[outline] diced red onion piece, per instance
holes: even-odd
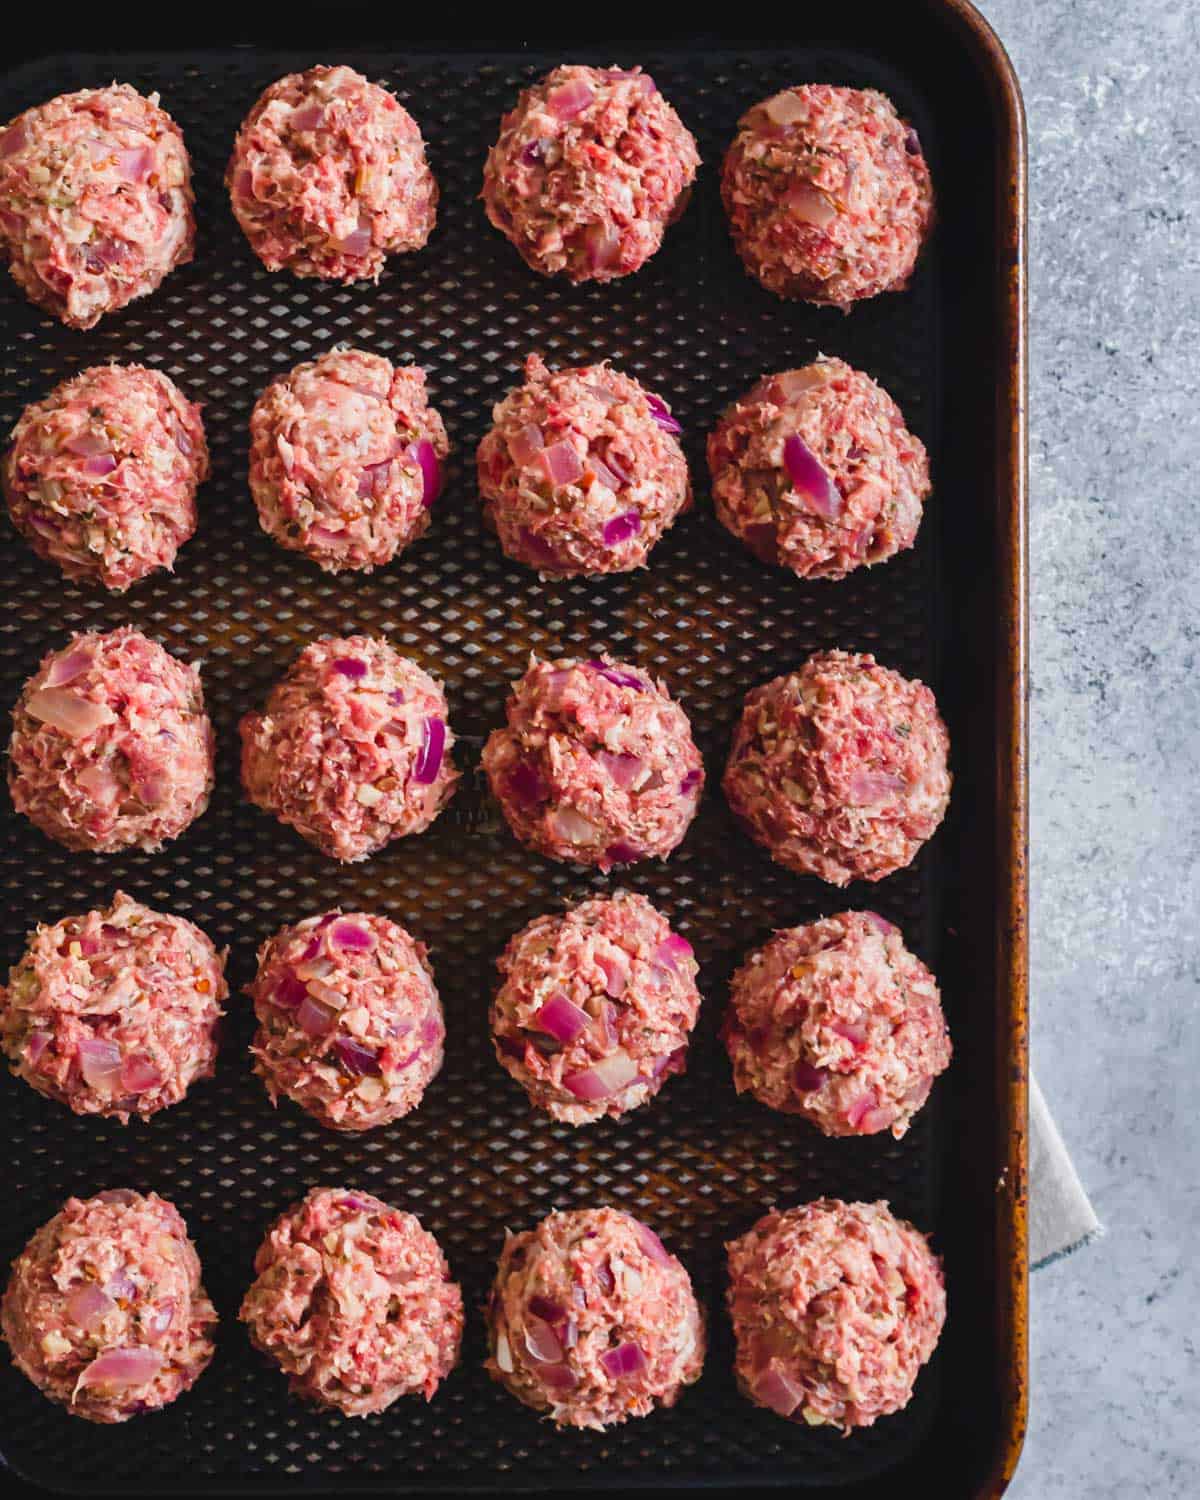
[[[614,948],[611,952],[596,953],[596,963],[605,976],[605,990],[610,997],[617,999],[623,994],[628,982],[629,974],[629,959],[623,950]]]
[[[895,793],[904,790],[905,782],[899,774],[859,769],[850,776],[849,791],[851,802],[856,806],[874,805],[888,801]]]
[[[600,1357],[600,1361],[610,1378],[618,1379],[641,1373],[646,1369],[647,1363],[644,1352],[639,1345],[631,1341],[626,1341],[615,1348],[605,1351]]]
[[[646,684],[640,676],[631,670],[608,664],[601,659],[591,659],[587,663],[588,668],[615,685],[636,690],[645,690]]]
[[[564,1046],[568,1045],[588,1028],[590,1019],[586,1012],[572,1002],[564,994],[556,993],[543,1004],[534,1017],[534,1023],[540,1030],[553,1037]]]
[[[685,775],[680,784],[680,791],[682,795],[687,796],[702,784],[704,774],[702,768],[695,768]]]
[[[101,455],[111,455],[111,445],[108,437],[86,430],[82,430],[63,444],[63,449],[77,456],[86,457]]]
[[[336,1011],[320,1002],[307,993],[297,1012],[297,1023],[310,1037],[320,1038],[329,1034],[335,1023]]]
[[[569,1366],[564,1363],[549,1365],[540,1365],[538,1372],[539,1379],[542,1384],[560,1392],[566,1392],[574,1389],[578,1382],[576,1376]]]
[[[691,959],[694,955],[693,947],[682,935],[672,932],[658,946],[654,955],[655,962],[664,963],[673,968],[677,967],[678,962]]]
[[[610,439],[606,446],[605,459],[608,468],[622,484],[629,484],[633,482],[634,475],[630,466],[615,448],[614,442]]]
[[[898,1112],[893,1105],[883,1105],[869,1111],[859,1120],[859,1128],[865,1134],[873,1134],[883,1131],[892,1125],[897,1118]]]
[[[126,1388],[146,1384],[158,1374],[162,1366],[162,1357],[157,1351],[141,1346],[105,1350],[82,1371],[76,1389],[103,1386],[113,1388]]]
[[[413,454],[422,474],[423,487],[422,496],[422,506],[427,509],[431,508],[441,492],[442,480],[440,462],[432,443],[426,438],[414,445]]]
[[[550,1325],[535,1316],[526,1320],[524,1327],[524,1339],[526,1348],[533,1359],[539,1363],[555,1365],[563,1360],[564,1351],[560,1339]]]
[[[867,1115],[876,1108],[878,1102],[873,1092],[868,1091],[856,1099],[847,1113],[847,1120],[852,1129],[856,1129],[860,1126]]]
[[[82,465],[82,472],[89,477],[102,478],[115,471],[117,467],[117,462],[111,454],[88,457]]]
[[[534,1294],[529,1300],[528,1307],[530,1314],[548,1324],[555,1325],[564,1320],[567,1316],[566,1309],[556,1302],[539,1294]]]
[[[97,1283],[88,1281],[69,1293],[66,1304],[67,1316],[80,1328],[88,1332],[101,1322],[105,1316],[115,1308],[116,1304]]]
[[[51,1040],[51,1033],[44,1031],[32,1031],[29,1036],[26,1051],[26,1058],[31,1066],[35,1066],[44,1054]]]
[[[152,150],[146,145],[117,152],[116,157],[117,167],[121,176],[131,183],[140,183],[145,181],[149,175],[153,160]]]
[[[631,510],[607,521],[602,530],[602,538],[606,547],[616,546],[637,534],[641,526],[640,513],[636,510]]]
[[[308,993],[306,986],[290,969],[282,974],[276,984],[272,997],[273,1004],[278,1008],[288,1010],[296,1009],[303,1003]]]
[[[93,659],[91,652],[85,648],[78,648],[59,655],[54,659],[44,680],[45,687],[50,688],[62,686],[72,682],[92,665]]]
[[[754,1376],[753,1387],[755,1397],[764,1405],[781,1416],[790,1417],[799,1405],[803,1397],[803,1390],[773,1365]]]
[[[562,123],[574,118],[587,108],[595,96],[592,86],[585,79],[574,79],[550,91],[546,99],[546,107],[550,114]]]
[[[629,1085],[638,1075],[638,1064],[621,1048],[589,1068],[563,1076],[563,1085],[577,1098],[589,1102],[611,1097]]]
[[[674,1074],[684,1071],[686,1062],[687,1049],[686,1045],[676,1048],[668,1054],[662,1055],[655,1059],[650,1076],[652,1081],[656,1080],[665,1074]]]
[[[371,226],[360,222],[357,228],[344,238],[336,242],[338,250],[346,256],[364,256],[371,247],[372,238]]]
[[[516,1038],[502,1035],[497,1035],[495,1040],[498,1047],[506,1056],[519,1059],[525,1057],[526,1043]]]
[[[802,1060],[796,1063],[793,1069],[792,1078],[793,1088],[799,1093],[805,1094],[813,1092],[821,1088],[828,1075],[827,1070],[813,1066]]]
[[[667,1266],[672,1264],[673,1258],[667,1250],[658,1234],[652,1229],[640,1221],[636,1221],[636,1229],[638,1241],[647,1257],[661,1266]]]
[[[828,520],[835,520],[840,516],[843,506],[841,494],[823,466],[798,434],[792,434],[786,440],[784,446],[784,461],[793,489],[810,510]]]
[[[517,761],[508,775],[508,786],[512,794],[523,804],[530,805],[544,798],[547,790],[544,782],[536,767],[526,761]]]
[[[89,1087],[106,1094],[114,1094],[118,1090],[122,1056],[120,1047],[114,1043],[95,1038],[87,1038],[79,1043],[77,1053],[82,1075]]]
[[[21,117],[0,136],[0,158],[5,158],[14,155],[27,145],[29,138],[28,128],[25,120]]]
[[[557,809],[553,816],[553,820],[556,832],[570,843],[581,845],[595,844],[596,836],[600,831],[597,825],[569,806]]]
[[[596,753],[597,760],[601,763],[609,776],[617,786],[627,790],[632,787],[644,770],[644,763],[638,756],[601,750]]]
[[[622,487],[622,480],[601,460],[590,453],[587,462],[587,467],[598,483],[615,493]]]
[[[132,1301],[137,1295],[137,1285],[124,1269],[118,1271],[105,1283],[104,1290],[108,1295],[120,1301]],[[127,1190],[112,1190],[118,1193],[129,1194],[125,1197],[104,1200],[131,1203],[137,1198]]]
[[[531,463],[544,449],[544,441],[541,429],[536,425],[531,423],[525,425],[509,439],[507,444],[511,460],[519,467],[524,467]]]
[[[573,445],[566,441],[559,441],[541,451],[540,460],[547,478],[553,486],[558,487],[576,482],[583,473],[582,461]]]
[[[331,665],[334,672],[356,681],[360,680],[367,674],[367,664],[359,658],[339,657],[334,660]]]
[[[379,1076],[382,1071],[378,1055],[376,1051],[348,1038],[338,1038],[333,1046],[342,1064],[348,1072],[356,1076]]]
[[[780,125],[786,125],[806,116],[807,108],[803,100],[793,90],[787,90],[768,100],[764,106],[764,112],[773,123]]]
[[[424,720],[421,745],[413,771],[413,780],[422,785],[432,785],[436,780],[443,762],[446,737],[446,724],[440,717],[430,716]]]
[[[527,143],[521,152],[521,162],[527,166],[534,166],[539,164],[544,160],[547,148],[553,143],[549,137],[542,137]]]
[[[646,399],[650,407],[653,420],[664,430],[673,434],[680,434],[682,430],[681,424],[673,417],[664,402],[654,394],[647,393]]]
[[[318,103],[307,103],[293,109],[288,121],[289,128],[294,131],[310,131],[318,129],[325,121],[325,107]]]
[[[351,918],[338,918],[330,927],[329,937],[333,945],[350,951],[362,953],[371,951],[375,945],[375,940],[371,931]]]
[[[619,841],[606,848],[605,857],[609,864],[626,864],[636,862],[643,858],[643,851],[624,841]]]
[[[120,1073],[120,1080],[122,1092],[130,1094],[140,1094],[158,1087],[162,1081],[162,1074],[151,1058],[144,1053],[134,1053],[123,1060]]]
[[[783,202],[790,211],[792,217],[800,222],[819,229],[826,229],[837,217],[837,209],[827,195],[813,185],[805,182],[800,182],[791,186],[783,196]]]
[[[868,1029],[865,1023],[850,1022],[837,1020],[831,1023],[831,1028],[834,1032],[858,1046],[864,1046],[868,1039]]]

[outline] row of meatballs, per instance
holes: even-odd
[[[785,867],[842,886],[854,878],[876,881],[909,864],[944,817],[949,798],[948,737],[931,690],[864,655],[831,650],[748,692],[733,737],[722,785],[730,806],[752,837]],[[8,776],[13,805],[45,833],[75,851],[156,850],[204,813],[214,782],[215,740],[198,673],[131,626],[101,634],[81,634],[45,656],[14,705]],[[505,725],[491,732],[481,761],[495,799],[519,842],[545,857],[601,869],[667,856],[680,844],[698,809],[706,774],[686,716],[661,679],[608,655],[587,659],[537,659],[509,691]],[[431,675],[380,637],[324,637],[305,647],[259,711],[241,719],[242,779],[248,797],[331,858],[354,862],[431,825],[459,782],[445,692]]]
[[[893,925],[873,911],[846,911],[775,933],[735,974],[722,1033],[738,1090],[777,1110],[800,1115],[830,1137],[904,1132],[950,1060],[951,1046],[936,981]],[[81,1115],[144,1118],[180,1101],[194,1082],[213,1074],[226,987],[225,957],[197,925],[117,893],[109,906],[38,927],[0,994],[0,1043],[17,1077]],[[497,962],[501,980],[488,1016],[495,1056],[539,1110],[575,1126],[622,1115],[652,1100],[670,1077],[686,1070],[689,1039],[701,1006],[693,947],[643,895],[622,891],[536,918],[511,938]],[[273,1102],[285,1095],[330,1129],[356,1132],[389,1124],[414,1110],[443,1064],[446,1026],[426,947],[385,915],[334,910],[287,925],[262,945],[249,993],[258,1023],[250,1053]]]
[[[946,1305],[941,1265],[923,1236],[884,1205],[821,1199],[762,1217],[746,1234],[728,1244],[727,1304],[736,1341],[735,1375],[746,1398],[786,1419],[850,1431],[903,1408],[941,1333]],[[532,1229],[507,1235],[486,1309],[489,1374],[521,1401],[563,1427],[602,1429],[674,1404],[683,1388],[700,1378],[706,1351],[705,1316],[684,1266],[649,1226],[621,1210],[607,1207],[551,1213]],[[36,1233],[15,1263],[2,1305],[2,1327],[17,1365],[44,1393],[78,1416],[111,1424],[164,1406],[192,1386],[213,1358],[217,1314],[201,1283],[201,1264],[179,1211],[160,1196],[115,1188],[85,1201],[74,1197]],[[256,1255],[254,1280],[239,1309],[254,1344],[287,1374],[294,1394],[354,1417],[381,1411],[406,1394],[432,1395],[458,1362],[464,1320],[463,1297],[437,1240],[412,1216],[362,1192],[318,1187],[274,1222]]]
[[[806,578],[840,578],[913,546],[930,486],[928,455],[890,396],[869,375],[824,355],[805,367],[764,376],[723,413],[707,440],[711,490],[717,517],[757,558]],[[693,498],[677,420],[664,400],[606,362],[551,371],[536,353],[526,360],[524,381],[493,408],[493,425],[478,447],[476,470],[485,517],[508,557],[549,577],[601,576],[646,566],[652,549]],[[166,374],[140,366],[106,365],[84,370],[23,411],[0,469],[11,521],[35,550],[69,577],[120,592],[157,569],[169,568],[197,525],[196,495],[210,468],[201,411]],[[249,486],[261,526],[274,541],[332,573],[385,566],[428,529],[450,445],[440,413],[428,402],[425,372],[362,350],[340,347],[272,381],[257,401],[250,422]]]
[[[155,290],[171,270],[192,258],[195,236],[190,162],[181,131],[153,95],[115,84],[60,96],[20,114],[0,131],[0,251],[28,299],[73,327],[90,328],[105,314]],[[786,88],[747,111],[724,160],[721,187],[733,239],[747,270],[773,293],[848,309],[857,300],[906,286],[932,221],[934,192],[917,135],[882,93],[825,85]],[[683,212],[700,162],[695,140],[647,73],[567,64],[521,94],[485,161],[482,198],[488,217],[537,273],[606,282],[636,271],[658,250],[667,227]],[[347,66],[321,66],[277,80],[261,95],[239,129],[225,177],[235,218],[266,269],[344,282],[378,279],[389,255],[423,248],[435,225],[438,191],[418,124],[393,95]]]

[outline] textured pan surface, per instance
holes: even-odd
[[[188,1218],[223,1322],[215,1365],[175,1408],[114,1431],[73,1422],[2,1366],[3,1454],[25,1476],[49,1487],[116,1490],[627,1485],[653,1475],[671,1484],[854,1484],[903,1461],[931,1428],[948,1371],[936,1357],[907,1412],[849,1440],[779,1422],[736,1397],[723,1308],[723,1245],[768,1206],[824,1193],[889,1202],[939,1239],[944,1083],[905,1140],[834,1141],[736,1098],[716,1033],[732,967],[772,929],[850,905],[872,905],[901,925],[911,945],[938,970],[945,884],[964,834],[955,816],[908,872],[842,893],[775,868],[731,823],[717,784],[743,691],[825,646],[864,650],[935,687],[955,736],[955,701],[941,679],[941,509],[955,499],[937,488],[944,356],[937,243],[908,292],[841,314],[777,302],[744,277],[725,236],[716,186],[720,156],[745,106],[801,78],[883,87],[919,128],[937,181],[940,148],[930,113],[905,76],[864,52],[833,49],[677,55],[575,47],[579,60],[645,64],[697,136],[705,164],[690,210],[643,273],[603,289],[538,280],[487,224],[477,199],[482,161],[502,110],[557,57],[431,57],[329,52],[393,88],[421,123],[442,192],[437,229],[426,252],[394,260],[378,286],[343,289],[262,271],[233,223],[220,179],[237,124],[266,82],[319,56],[261,52],[128,57],[118,76],[161,97],[185,131],[197,179],[198,256],[157,293],[81,336],[35,315],[6,284],[1,292],[0,426],[64,376],[104,359],[137,360],[162,368],[203,405],[215,473],[201,495],[201,524],[172,577],[156,576],[117,600],[65,584],[4,526],[0,701],[6,709],[42,653],[74,630],[134,623],[184,657],[199,660],[220,744],[217,792],[206,816],[158,856],[72,857],[0,806],[0,959],[15,962],[29,926],[103,901],[115,887],[194,919],[231,952],[231,987],[250,977],[256,946],[282,923],[335,904],[386,911],[429,944],[448,1020],[447,1064],[415,1116],[362,1138],[325,1133],[288,1103],[273,1111],[247,1064],[248,1001],[236,994],[216,1078],[146,1126],[78,1120],[5,1076],[0,1096],[10,1169],[0,1253],[6,1261],[67,1194],[125,1184],[166,1193]],[[701,815],[675,857],[619,876],[661,906],[698,949],[705,1002],[686,1075],[629,1118],[576,1131],[535,1116],[492,1057],[485,1021],[496,957],[510,933],[539,912],[619,883],[525,855],[487,804],[476,766],[480,746],[530,652],[589,654],[603,647],[664,675],[686,708],[710,773]],[[712,1316],[707,1373],[673,1410],[602,1436],[555,1433],[483,1377],[481,1306],[506,1226],[525,1227],[551,1208],[611,1201],[646,1218],[685,1261]],[[412,1399],[359,1423],[309,1411],[247,1345],[235,1311],[268,1219],[314,1184],[356,1184],[420,1215],[462,1279],[470,1313],[463,1363],[429,1406]],[[893,393],[933,457],[935,492],[915,551],[832,586],[763,569],[715,523],[707,500],[702,437],[723,405],[764,371],[801,364],[819,349],[864,367]],[[546,583],[506,562],[481,524],[473,483],[473,449],[530,349],[557,363],[609,357],[667,398],[683,423],[699,502],[633,577]],[[432,830],[352,867],[335,866],[239,798],[236,725],[308,639],[348,631],[381,632],[445,682],[466,776],[460,793]],[[331,580],[260,533],[245,483],[248,415],[256,395],[273,375],[344,340],[425,367],[455,451],[428,536],[384,571]],[[0,78],[0,120],[56,92],[109,80],[113,60],[58,57]],[[946,986],[952,1031],[970,997]]]

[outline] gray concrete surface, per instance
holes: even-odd
[[[1195,1247],[1200,1221],[1200,1007],[1196,1004],[1200,974],[1200,674],[1200,569],[1195,538],[1200,520],[1200,85],[1200,7],[1164,0],[1117,8],[1101,0],[981,0],[1020,73],[1029,121],[1031,202],[1034,1061],[1040,1080],[1108,1232],[1106,1239],[1033,1277],[1033,1414],[1024,1458],[1010,1494],[1018,1499],[1200,1497],[1200,1399],[1197,1394],[1200,1288]]]

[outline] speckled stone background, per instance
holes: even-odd
[[[1031,390],[1034,1066],[1108,1233],[1104,1240],[1033,1277],[1032,1415],[1025,1454],[1010,1494],[1020,1500],[1200,1495],[1196,1346],[1200,1333],[1200,1109],[1196,1108],[1200,1062],[1200,669],[1200,571],[1195,534],[1200,513],[1200,108],[1200,7],[1169,0],[1114,7],[1105,0],[982,0],[982,8],[1009,48],[1022,82],[1029,125],[1031,240]]]

